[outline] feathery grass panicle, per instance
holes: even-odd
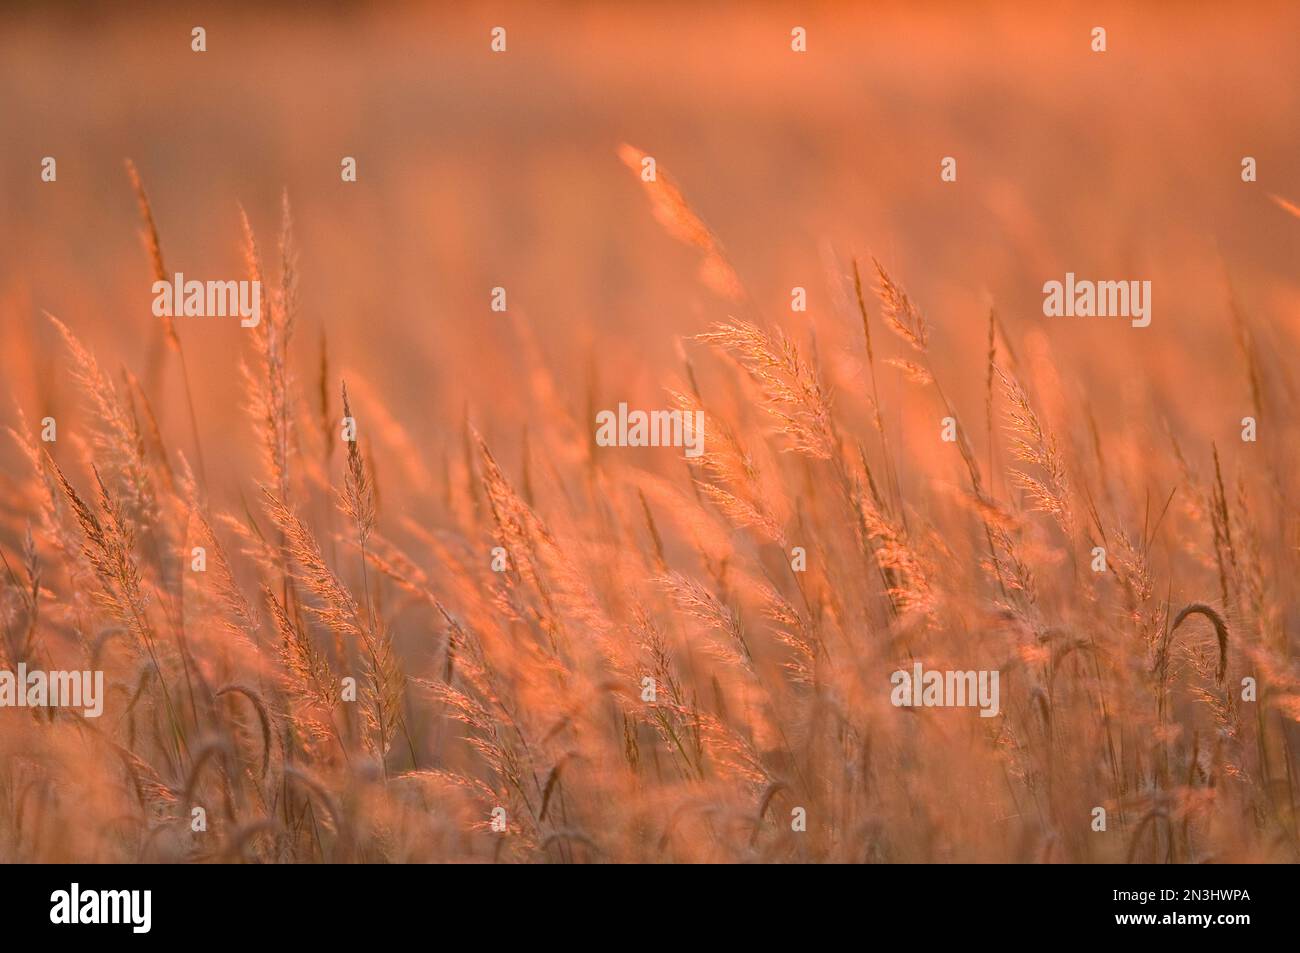
[[[720,658],[740,664],[752,670],[754,663],[740,619],[735,612],[721,602],[702,585],[678,572],[671,572],[659,579],[659,584],[681,610],[700,620],[709,627],[724,634],[727,638],[723,643],[713,643]]]
[[[997,371],[1007,400],[1007,429],[1012,439],[1011,452],[1016,459],[1032,464],[1045,472],[1045,479],[1040,479],[1023,470],[1012,471],[1016,485],[1027,492],[1034,508],[1049,513],[1056,521],[1067,538],[1073,538],[1074,521],[1067,470],[1054,436],[1046,429],[1033,409],[1027,394],[1015,377],[999,367]]]
[[[142,242],[149,257],[155,281],[170,282],[170,274],[164,265],[159,236],[152,209],[142,182],[133,161],[129,158],[124,161],[135,194],[144,228],[141,234]],[[166,338],[173,349],[180,349],[180,342],[176,329],[174,318],[171,314],[165,314],[163,322]]]
[[[648,179],[643,173],[645,161],[651,157],[631,145],[623,144],[617,152],[626,166],[638,176],[651,200],[654,217],[670,236],[699,249],[704,255],[700,268],[700,279],[715,293],[732,300],[739,300],[743,294],[743,288],[715,235],[692,209],[680,190],[667,174],[656,163],[654,179]]]
[[[296,281],[295,258],[287,196],[284,201],[284,233],[281,241],[282,269],[282,285],[252,330],[254,353],[251,363],[246,360],[241,366],[245,384],[247,408],[257,428],[263,450],[266,473],[282,500],[290,497],[290,455],[293,445],[292,422],[292,379],[288,364],[288,351],[296,308]],[[249,280],[257,282],[264,288],[262,257],[251,223],[241,206],[240,217],[244,238],[243,253]]]
[[[730,352],[750,374],[764,396],[764,408],[781,423],[779,432],[790,440],[792,450],[820,459],[830,459],[835,447],[831,417],[830,400],[814,367],[805,360],[794,343],[778,330],[774,336],[747,322],[734,319],[713,325],[712,330],[696,335],[695,339]]]
[[[916,350],[923,353],[928,350],[930,334],[929,325],[924,316],[915,306],[902,288],[888,274],[878,260],[873,257],[872,261],[878,276],[876,292],[882,306],[881,313],[889,327]]]
[[[374,529],[376,515],[375,497],[359,448],[359,438],[355,437],[348,442],[347,467],[344,480],[344,489],[340,497],[342,510],[353,522],[357,529],[360,544],[363,548]],[[354,420],[349,401],[346,382],[342,386],[342,401],[345,420]]]
[[[353,596],[326,563],[316,539],[308,527],[271,488],[263,485],[261,489],[264,505],[273,522],[284,535],[285,545],[296,567],[295,578],[316,597],[317,603],[308,607],[324,625],[342,632],[359,635],[367,628],[367,622]]]
[[[144,439],[134,416],[122,401],[111,379],[102,372],[94,356],[62,321],[47,312],[46,317],[60,333],[72,359],[72,376],[95,419],[93,442],[97,461],[110,475],[116,491],[121,493],[133,515],[143,520],[151,520],[156,516],[151,474],[144,458]]]
[[[134,534],[119,506],[114,502],[97,470],[95,474],[101,519],[73,488],[61,469],[47,454],[47,464],[53,471],[85,539],[83,551],[95,572],[101,587],[100,595],[104,605],[146,645],[152,642],[152,629],[148,621],[147,607],[148,601],[143,582],[134,558]]]

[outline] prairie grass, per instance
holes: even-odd
[[[238,414],[200,384],[219,353],[183,318],[156,321],[141,349],[105,342],[103,314],[0,298],[7,348],[43,379],[0,386],[10,410],[0,462],[0,668],[102,669],[109,692],[101,719],[70,709],[0,709],[0,862],[132,862],[1291,862],[1300,854],[1300,633],[1297,428],[1294,320],[1269,325],[1209,274],[1215,324],[1237,345],[1144,379],[1115,381],[1099,362],[1069,361],[1034,316],[996,302],[932,303],[938,265],[847,219],[820,249],[824,273],[805,277],[816,314],[792,313],[756,289],[747,236],[706,223],[711,184],[660,161],[654,182],[642,178],[646,149],[609,140],[594,161],[614,177],[641,255],[688,261],[678,292],[693,320],[664,320],[672,347],[637,355],[579,333],[546,337],[547,318],[519,308],[493,316],[493,343],[516,363],[498,399],[454,400],[436,379],[390,387],[337,333],[302,305],[338,251],[272,194],[223,220],[246,277],[263,282],[263,321],[220,331],[238,341]],[[704,455],[595,446],[592,417],[633,392],[706,415]],[[145,193],[155,161],[117,171],[122,198],[138,207],[145,249],[111,261],[130,288],[168,279],[191,235]],[[889,674],[919,661],[928,669],[999,669],[1001,713],[893,707]],[[379,241],[393,273],[417,269],[407,234],[385,222]],[[1181,389],[1232,395],[1215,413],[1171,398],[1170,375]],[[1296,304],[1294,288],[1239,282],[1250,299]],[[1279,227],[1296,228],[1291,200],[1261,192]],[[1262,421],[1257,444],[1238,440],[1238,420],[1248,412]],[[390,307],[378,274],[363,295],[374,312]],[[1148,339],[1116,324],[1110,350]],[[771,233],[763,240],[803,248],[804,235]],[[253,225],[270,215],[280,222],[272,242]],[[444,328],[452,341],[487,311]],[[53,407],[59,440],[40,437]],[[939,439],[950,416],[958,439]]]
[[[114,385],[68,323],[52,316],[91,428],[80,452],[43,452],[25,422],[9,432],[28,464],[5,553],[5,663],[105,669],[110,693],[107,717],[95,724],[74,711],[7,712],[3,851],[8,860],[359,861],[828,861],[1293,859],[1296,846],[1293,746],[1300,693],[1274,580],[1295,555],[1272,544],[1255,502],[1294,478],[1238,468],[1232,493],[1219,455],[1167,478],[1169,497],[1157,512],[1092,460],[1067,455],[1084,437],[1057,438],[990,337],[988,410],[1003,422],[983,468],[965,435],[953,452],[969,479],[932,500],[919,473],[900,474],[874,394],[843,395],[869,415],[840,413],[814,357],[786,331],[732,318],[686,342],[692,385],[676,402],[707,411],[709,451],[675,479],[658,479],[606,448],[576,453],[531,433],[521,474],[510,474],[470,426],[460,473],[419,503],[433,518],[417,526],[402,518],[411,487],[386,486],[369,461],[370,427],[398,424],[340,390],[338,422],[313,406],[286,354],[295,319],[295,256],[286,197],[278,283],[266,320],[249,335],[245,380],[250,432],[264,459],[235,506],[211,499],[167,434],[142,429],[143,394]],[[923,363],[898,369],[943,413],[953,413],[928,344],[938,330],[877,260],[876,302],[866,299],[857,262],[829,277],[850,286],[865,332],[887,327]],[[915,660],[932,667],[997,668],[1003,673],[1003,713],[987,722],[963,711],[911,711],[890,706],[888,673]],[[707,259],[721,252],[676,189],[667,203]],[[162,262],[153,215],[132,167],[155,267]],[[243,217],[248,274],[266,280],[256,238]],[[694,366],[707,364],[728,384],[699,385]],[[1094,806],[1112,816],[1106,833],[1089,829]],[[1258,702],[1240,700],[1245,675],[1259,682]],[[1092,572],[1093,546],[1106,548],[1107,571]],[[793,809],[807,811],[808,830],[791,830]],[[553,492],[539,493],[532,470],[549,474]],[[207,830],[192,830],[193,807],[207,811]],[[206,569],[192,569],[192,545],[204,547]],[[807,570],[792,569],[793,546],[805,549]],[[507,555],[503,572],[490,567],[493,546]],[[506,832],[490,828],[495,808],[504,809]],[[1273,385],[1254,370],[1256,394]]]

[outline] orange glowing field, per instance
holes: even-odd
[[[1297,347],[1300,343],[1300,13],[1294,5],[795,4],[237,5],[11,5],[0,21],[0,862],[1292,862],[1300,849],[1300,511]]]

